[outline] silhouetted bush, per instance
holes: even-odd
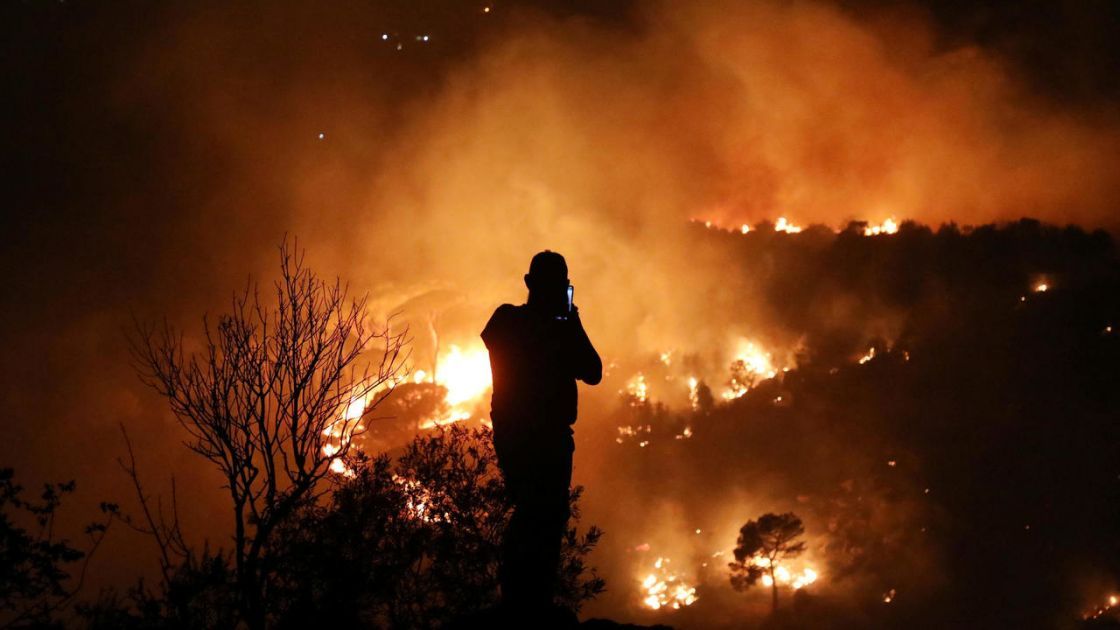
[[[349,463],[353,476],[339,476],[327,500],[305,504],[276,531],[274,546],[262,571],[268,577],[265,594],[269,626],[281,628],[332,627],[381,627],[410,628],[435,626],[497,604],[499,546],[510,512],[487,429],[471,431],[455,426],[416,437],[395,461],[384,455],[372,458],[357,456]],[[109,593],[81,610],[90,628],[229,627],[236,624],[236,583],[227,555],[203,553],[200,560],[179,567],[169,585],[154,593],[138,584],[124,596]],[[604,590],[604,583],[584,561],[602,534],[593,526],[583,533],[577,531],[579,487],[572,494],[573,521],[564,542],[559,601],[575,609]]]

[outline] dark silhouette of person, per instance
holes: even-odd
[[[494,446],[513,510],[503,543],[500,577],[503,610],[516,617],[529,616],[537,620],[549,619],[548,615],[568,616],[562,622],[575,622],[575,615],[554,605],[562,538],[567,527],[574,446],[572,426],[577,416],[577,379],[594,386],[602,380],[602,362],[582,326],[577,307],[569,307],[567,265],[561,254],[547,250],[534,255],[524,280],[530,294],[524,305],[503,304],[495,310],[481,335],[489,353],[493,379],[492,417]]]

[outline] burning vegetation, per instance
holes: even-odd
[[[970,557],[947,553],[956,545],[969,545],[950,528],[951,514],[984,513],[974,532],[1013,531],[1040,537],[1039,512],[1029,501],[1010,511],[1002,509],[1009,487],[1045,487],[1025,446],[982,456],[972,455],[1000,430],[976,419],[998,408],[1002,397],[1031,397],[1018,386],[977,377],[982,366],[1032,381],[1037,357],[1079,356],[1115,351],[1105,343],[1111,301],[1081,312],[1083,331],[1062,340],[1075,355],[1058,354],[1050,323],[1029,309],[1082,309],[1081,295],[1105,296],[1116,279],[1111,242],[1099,235],[1060,231],[1027,221],[998,228],[932,230],[909,222],[876,232],[858,223],[840,231],[809,228],[775,242],[759,230],[716,232],[704,227],[704,240],[742,258],[742,269],[756,269],[755,257],[779,262],[762,281],[762,292],[775,291],[767,324],[709,349],[681,342],[637,356],[614,355],[607,383],[615,383],[615,397],[588,392],[577,433],[581,440],[579,469],[593,482],[589,508],[608,531],[660,541],[640,548],[637,566],[608,541],[600,557],[616,580],[619,566],[634,566],[633,590],[620,585],[592,608],[612,612],[637,606],[637,615],[682,615],[685,620],[705,619],[712,607],[740,606],[720,591],[734,585],[746,588],[750,574],[762,589],[745,590],[744,611],[756,605],[753,592],[796,593],[800,615],[868,615],[888,626],[911,614],[924,615],[930,600],[956,592],[952,578],[978,567]],[[798,549],[802,556],[742,551],[731,572],[725,569],[737,520],[771,509],[792,509],[808,534]],[[995,457],[1005,465],[998,501],[985,492],[960,492],[970,471]],[[818,306],[855,294],[865,306],[839,322],[817,318]],[[1027,444],[1055,430],[1041,409],[1017,416]],[[691,517],[677,527],[621,516],[620,502],[628,514],[656,514],[670,504]],[[485,409],[485,380],[477,375],[463,377],[474,397],[456,399],[460,409]],[[1024,311],[1006,299],[1025,289],[1049,298]],[[1021,543],[1042,553],[1029,537],[999,553],[988,549],[981,556],[1007,564]],[[973,408],[964,411],[938,392],[949,386]],[[1096,376],[1086,383],[1064,380],[1056,385],[1067,392],[1103,380]],[[923,252],[926,273],[909,271],[916,252]],[[1107,475],[1087,472],[1084,482],[1100,485]],[[431,393],[448,405],[452,399],[438,386]],[[977,274],[973,260],[987,260],[988,272]],[[1079,243],[1080,256],[1067,256],[1070,240]],[[999,577],[1025,587],[1010,571]],[[1048,367],[1036,377],[1054,381]],[[612,497],[608,505],[596,502],[596,495]],[[945,306],[953,305],[954,318],[944,316]],[[1008,611],[992,609],[993,620]]]
[[[281,618],[337,627],[438,625],[493,600],[495,548],[505,509],[484,442],[491,380],[478,329],[496,304],[521,300],[520,273],[532,252],[551,247],[568,255],[582,317],[611,367],[600,389],[581,390],[575,476],[588,487],[578,507],[608,535],[568,532],[565,598],[596,616],[698,628],[772,622],[803,627],[1017,627],[1115,621],[1120,389],[1120,274],[1112,227],[1120,194],[1120,134],[1112,103],[1053,102],[985,45],[948,35],[920,15],[850,3],[638,3],[592,16],[502,4],[420,3],[404,12],[373,1],[328,10],[297,3],[187,9],[163,3],[13,3],[9,101],[30,121],[11,124],[16,234],[2,255],[13,275],[5,326],[9,453],[21,465],[79,466],[111,498],[132,496],[133,528],[157,540],[159,581],[88,608],[101,627],[224,626]],[[148,328],[140,362],[158,393],[136,391],[117,331],[135,313],[177,321],[223,308],[213,296],[271,265],[272,230],[303,234],[317,265],[370,291],[369,311],[388,327],[363,328],[347,315],[305,322],[299,308],[256,320],[249,292],[213,333],[220,351],[180,361],[210,341],[203,332]],[[185,490],[163,502],[141,488],[134,460],[121,481],[112,460],[121,447],[97,418],[122,418],[138,439],[137,460],[157,459]],[[801,555],[734,554],[743,526],[767,515],[795,515],[803,527]],[[151,559],[133,537],[106,537],[108,574],[132,576]],[[281,352],[276,327],[316,331],[325,353]],[[1048,72],[1068,88],[1086,73]],[[754,586],[737,592],[735,576],[757,574]],[[334,370],[356,362],[373,365],[369,373]],[[390,345],[350,353],[364,339]],[[184,440],[199,458],[174,457]],[[243,394],[258,404],[226,405]]]

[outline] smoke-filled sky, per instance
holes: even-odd
[[[114,461],[122,451],[117,424],[126,423],[157,486],[173,472],[204,501],[216,481],[178,444],[182,435],[158,399],[142,389],[127,363],[125,335],[134,317],[196,327],[200,314],[219,312],[250,274],[268,279],[283,235],[296,235],[316,269],[371,292],[378,315],[403,309],[415,327],[419,362],[431,348],[420,321],[437,316],[441,341],[473,341],[493,304],[522,299],[521,276],[532,253],[547,246],[566,254],[586,324],[608,359],[665,348],[704,353],[749,333],[792,353],[801,332],[782,327],[771,304],[741,298],[758,293],[749,269],[726,274],[723,250],[697,247],[684,228],[691,219],[735,226],[785,218],[800,224],[896,219],[974,224],[1033,217],[1115,230],[1120,224],[1117,5],[1109,2],[1028,3],[730,2],[560,2],[114,3],[28,1],[3,7],[4,163],[4,292],[0,328],[5,439],[0,458],[28,480],[79,478],[75,515],[102,499],[128,500],[128,488]],[[136,574],[136,562],[107,559],[100,568],[107,582]],[[186,517],[202,531],[206,516]]]

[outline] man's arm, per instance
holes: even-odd
[[[574,308],[568,320],[572,333],[572,344],[571,365],[574,377],[590,385],[597,385],[602,379],[602,360],[592,344],[582,325],[578,310]]]

